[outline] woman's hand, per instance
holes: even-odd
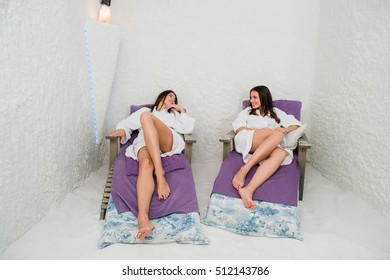
[[[181,113],[184,113],[185,111],[184,107],[180,105],[176,104],[172,104],[169,108],[166,109],[171,110],[177,111]]]
[[[294,125],[288,127],[287,128],[279,127],[275,129],[275,131],[279,131],[283,133],[284,134],[286,134],[292,131],[297,129],[300,126]]]
[[[110,134],[112,135],[109,136],[116,137],[120,137],[120,141],[123,143],[125,139],[126,134],[124,129],[119,129],[114,132]]]
[[[287,134],[288,132],[286,128],[281,127],[277,127],[276,129],[275,127],[275,131],[278,131],[284,134]]]

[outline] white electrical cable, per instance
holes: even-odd
[[[91,108],[92,112],[93,126],[95,137],[95,144],[99,144],[98,130],[97,128],[96,111],[95,102],[94,91],[92,73],[92,68],[88,43],[88,35],[87,28],[86,24],[84,30],[85,48],[86,56],[87,60],[88,70],[89,90],[91,98]]]

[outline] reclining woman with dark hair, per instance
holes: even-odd
[[[183,106],[179,105],[176,94],[171,90],[166,90],[158,96],[152,109],[145,107],[140,109],[125,119],[119,122],[116,127],[116,131],[111,134],[111,136],[119,137],[122,144],[126,143],[130,138],[132,131],[139,130],[138,136],[126,150],[126,157],[130,157],[139,162],[139,171],[136,185],[138,209],[138,223],[139,231],[137,235],[137,239],[142,240],[150,234],[154,228],[149,218],[149,212],[152,196],[155,190],[154,177],[156,180],[156,187],[159,200],[165,200],[169,197],[171,190],[166,178],[162,163],[162,157],[170,156],[182,153],[185,147],[185,142],[180,134],[188,134],[193,131],[195,124],[195,119],[187,115]]]
[[[232,180],[232,184],[237,190],[244,203],[245,207],[251,209],[255,209],[255,204],[252,199],[254,193],[268,178],[272,176],[281,165],[286,165],[291,163],[293,158],[293,151],[281,148],[279,144],[282,142],[284,135],[296,129],[302,125],[294,116],[288,115],[283,111],[273,106],[272,96],[269,90],[266,86],[257,86],[250,90],[250,106],[239,113],[233,124],[233,129],[236,134],[234,138],[236,151],[242,154],[243,160],[245,164],[241,167]],[[244,186],[246,177],[251,168],[257,164],[260,164],[252,178],[246,186]]]

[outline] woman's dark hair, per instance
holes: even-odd
[[[263,117],[268,115],[272,118],[278,123],[280,123],[280,120],[275,113],[273,109],[273,105],[272,96],[270,90],[265,86],[257,86],[253,88],[252,88],[249,93],[249,98],[251,92],[254,91],[258,93],[261,105],[260,106],[260,113]],[[259,115],[255,112],[258,109],[252,108],[252,104],[249,113],[251,115]]]
[[[162,103],[164,103],[167,95],[171,93],[173,93],[174,94],[176,98],[175,99],[175,104],[178,104],[178,101],[177,96],[173,90],[166,90],[162,92],[158,95],[158,96],[153,107],[154,108],[159,109],[158,106],[162,100]]]

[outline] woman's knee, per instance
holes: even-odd
[[[255,131],[253,135],[253,144],[255,144],[257,146],[263,142],[266,139],[272,135],[273,131],[273,130],[267,127]]]
[[[149,122],[152,118],[153,116],[151,112],[142,112],[140,118],[140,120],[141,124],[147,122]]]
[[[282,141],[284,137],[284,134],[282,132],[278,131],[273,131],[272,136],[272,137],[278,145],[279,144],[282,142]]]
[[[263,128],[259,130],[261,133],[268,135],[266,134],[272,134],[273,130],[267,127]]]
[[[152,172],[154,168],[153,163],[150,158],[141,158],[143,159],[139,159],[139,172],[148,173]]]
[[[286,151],[285,151],[282,149],[278,147],[272,152],[271,156],[273,156],[277,158],[282,161],[284,160],[287,155]]]

